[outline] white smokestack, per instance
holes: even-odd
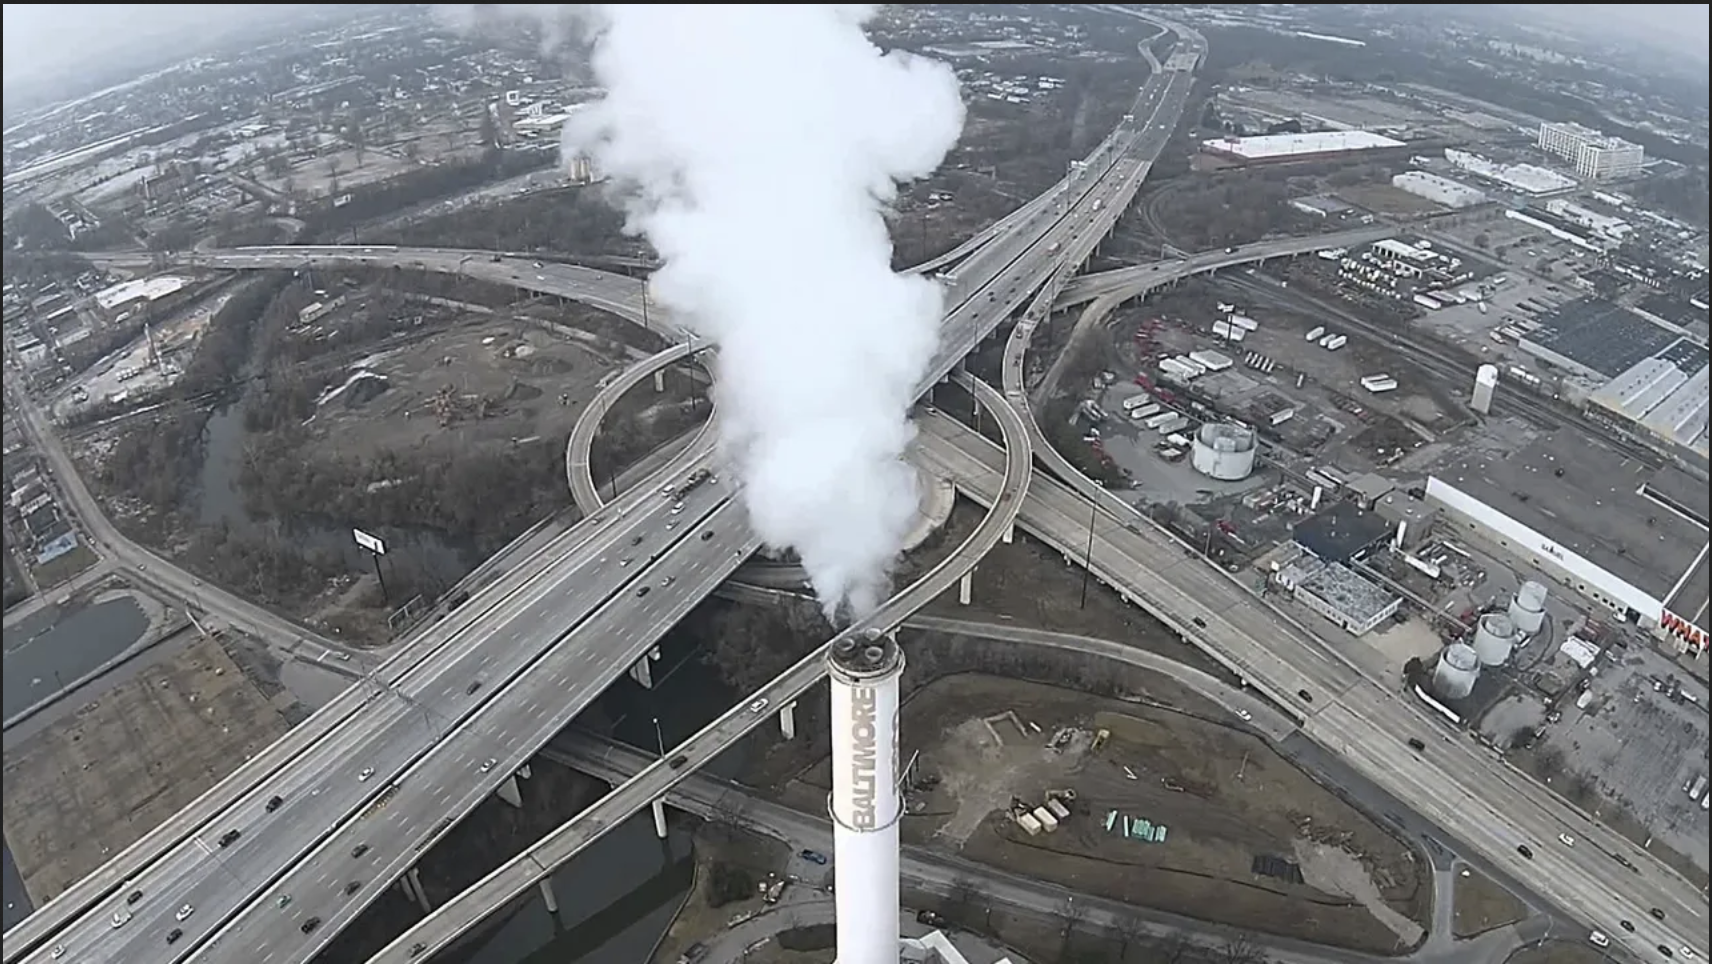
[[[899,822],[902,810],[897,787],[898,774],[897,725],[903,657],[894,639],[876,635],[873,639],[839,638],[828,655],[831,705],[832,787],[828,808],[834,827],[835,904],[838,964],[895,964],[899,959]]]
[[[719,425],[724,454],[745,484],[743,498],[756,531],[770,546],[796,549],[829,616],[845,605],[858,617],[871,611],[886,594],[887,571],[911,525],[916,505],[916,475],[902,460],[914,432],[906,415],[936,345],[943,300],[937,285],[890,270],[892,247],[882,214],[899,181],[927,175],[938,165],[961,131],[963,108],[955,77],[947,66],[899,52],[883,56],[861,30],[875,8],[867,5],[602,5],[592,6],[593,68],[609,94],[565,125],[565,156],[591,155],[602,171],[639,189],[630,206],[631,227],[647,236],[665,262],[650,290],[719,348]]]

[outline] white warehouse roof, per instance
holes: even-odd
[[[1252,160],[1287,157],[1291,156],[1403,147],[1404,142],[1367,131],[1353,130],[1298,134],[1283,134],[1236,138],[1222,138],[1203,141],[1203,148]]]

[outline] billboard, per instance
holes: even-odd
[[[362,548],[376,555],[386,555],[386,549],[384,541],[378,537],[365,532],[359,529],[352,529],[353,534],[356,544]]]

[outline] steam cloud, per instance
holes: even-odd
[[[650,291],[719,348],[717,395],[722,453],[745,484],[742,497],[756,531],[770,546],[796,550],[830,619],[844,609],[858,618],[871,612],[887,594],[888,571],[912,523],[918,496],[915,472],[902,460],[914,432],[906,413],[936,347],[943,300],[937,284],[890,270],[892,246],[882,214],[901,180],[923,177],[936,168],[961,132],[964,110],[955,76],[945,65],[899,52],[883,55],[863,34],[871,5],[601,5],[584,10],[594,43],[592,66],[609,95],[566,124],[565,156],[590,155],[600,170],[637,187],[629,206],[630,227],[646,235],[664,260]]]

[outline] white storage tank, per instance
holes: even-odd
[[[1499,378],[1499,370],[1496,365],[1484,364],[1477,369],[1475,383],[1470,406],[1480,414],[1490,414],[1491,406]]]
[[[1245,425],[1210,422],[1203,425],[1194,436],[1191,463],[1194,469],[1208,478],[1223,481],[1241,481],[1253,473],[1257,450],[1254,431]]]
[[[1482,667],[1503,666],[1511,656],[1517,636],[1516,626],[1507,615],[1500,613],[1486,613],[1479,618],[1474,635],[1473,648]]]
[[[1520,636],[1531,637],[1540,631],[1544,623],[1547,591],[1543,584],[1530,580],[1525,582],[1519,587],[1508,608],[1508,615]]]
[[[1479,676],[1479,659],[1473,648],[1463,643],[1452,643],[1441,652],[1433,677],[1433,688],[1436,695],[1446,700],[1460,700],[1469,696]]]

